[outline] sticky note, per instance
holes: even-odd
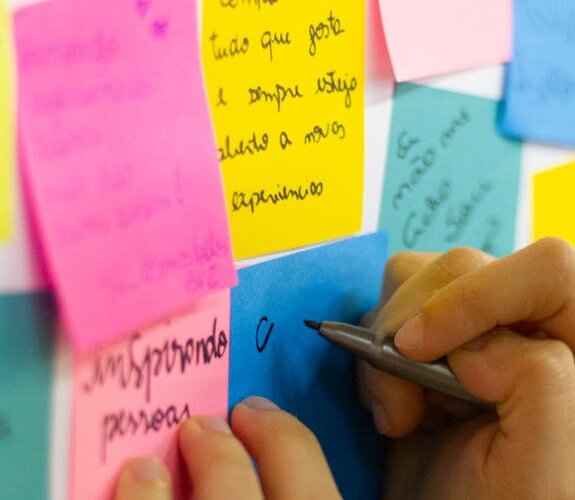
[[[251,1],[226,0],[204,2],[202,44],[207,88],[216,130],[218,153],[224,178],[235,256],[239,259],[282,250],[347,235],[357,231],[361,225],[363,174],[363,119],[365,8],[362,1],[346,0],[335,4],[329,0]]]
[[[265,396],[295,415],[315,433],[324,451],[343,498],[350,499],[380,498],[384,453],[382,440],[375,432],[370,414],[361,407],[356,393],[353,356],[334,346],[303,325],[303,319],[343,321],[356,324],[363,313],[377,304],[387,251],[387,240],[385,232],[347,240],[239,270],[240,285],[232,290],[232,328],[230,370],[230,407],[249,395]]]
[[[575,4],[569,0],[554,0],[543,2],[536,0],[522,0],[515,3],[514,58],[507,67],[504,97],[500,125],[502,132],[514,137],[565,145],[575,146],[575,67],[573,63],[573,54],[575,50],[575,39],[572,28],[575,24]]]
[[[0,244],[10,238],[12,230],[12,206],[14,202],[12,173],[13,165],[13,113],[12,52],[12,39],[9,19],[4,0],[0,0],[0,80],[1,84],[0,89]]]
[[[488,99],[409,84],[400,84],[395,91],[379,225],[389,231],[391,253],[406,250],[429,251],[443,251],[456,246],[473,246],[498,257],[514,250],[515,222],[520,174],[521,144],[501,137],[495,131],[496,102]]]
[[[575,246],[575,229],[572,223],[572,215],[575,209],[575,202],[573,196],[575,189],[575,162],[538,173],[533,176],[533,240],[549,236],[561,237]]]
[[[77,349],[84,350],[149,324],[186,306],[191,300],[235,283],[223,191],[200,67],[195,4],[184,0],[158,1],[146,4],[106,0],[88,5],[76,2],[54,2],[36,5],[16,13],[15,25],[21,87],[19,94],[23,146],[27,162],[26,175],[40,229],[40,235],[65,322]]]
[[[512,28],[512,0],[473,0],[463,2],[459,0],[379,0],[382,21],[390,59],[396,81],[401,82],[508,61],[511,56]]]
[[[55,310],[49,296],[45,294],[10,294],[0,296],[0,466],[2,473],[0,484],[0,498],[38,499],[49,497],[48,488],[50,432],[51,426],[50,412],[53,363],[52,355],[55,332]]]
[[[178,454],[177,431],[179,424],[189,417],[203,414],[226,416],[228,388],[230,295],[228,289],[197,300],[185,314],[167,320],[145,331],[135,333],[109,347],[75,359],[73,371],[73,406],[70,490],[72,499],[93,500],[107,500],[111,498],[121,465],[128,459],[142,455],[155,455],[163,459],[171,470],[177,499],[190,498],[185,474]]]

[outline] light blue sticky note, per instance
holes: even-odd
[[[275,260],[239,271],[240,284],[232,292],[232,320],[229,399],[231,407],[248,395],[265,396],[296,416],[315,432],[322,446],[341,492],[346,499],[381,499],[381,477],[383,469],[383,440],[375,432],[371,417],[360,405],[355,385],[354,360],[351,355],[334,346],[303,325],[303,319],[343,321],[356,324],[363,313],[377,304],[387,252],[387,237],[383,232],[344,241]]]
[[[48,498],[50,422],[50,405],[52,378],[55,315],[53,304],[48,295],[42,294],[0,295],[0,471],[0,499],[36,500]]]
[[[392,119],[380,215],[380,227],[389,230],[390,254],[405,250],[422,251],[443,251],[456,246],[474,246],[498,257],[514,250],[515,222],[520,175],[521,147],[520,143],[500,137],[495,130],[496,101],[410,84],[397,85],[394,98]]]
[[[575,2],[571,0],[521,0],[515,2],[514,58],[507,68],[504,99],[500,124],[502,132],[514,137],[558,144],[575,146]]]

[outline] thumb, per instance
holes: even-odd
[[[528,338],[506,329],[502,329],[490,335],[485,335],[449,354],[449,364],[465,388],[477,397],[496,403],[499,420],[495,433],[489,436],[485,435],[483,442],[474,442],[480,449],[485,467],[486,478],[496,484],[504,485],[509,482],[509,478],[517,478],[517,489],[528,488],[528,480],[523,484],[518,483],[520,478],[537,478],[539,486],[548,480],[550,489],[541,491],[552,491],[558,494],[552,498],[563,498],[562,493],[566,493],[565,499],[575,490],[575,478],[571,464],[575,464],[575,448],[572,443],[575,436],[575,367],[573,354],[566,344],[557,340]]]
[[[124,465],[120,474],[115,494],[115,500],[172,500],[171,481],[169,472],[163,462],[157,458],[153,457],[143,457],[132,460]]]

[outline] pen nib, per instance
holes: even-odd
[[[304,320],[304,324],[308,327],[317,331],[321,330],[320,329],[320,323],[310,320]]]

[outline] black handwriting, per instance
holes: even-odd
[[[250,44],[249,40],[246,36],[242,38],[238,35],[231,38],[228,43],[222,46],[218,46],[217,44],[219,36],[217,33],[213,32],[209,39],[211,44],[212,52],[213,57],[217,60],[236,57],[237,56],[244,55],[248,52]]]
[[[469,198],[456,205],[451,205],[448,209],[445,220],[448,230],[445,236],[445,242],[452,243],[457,239],[468,225],[469,221],[473,215],[477,206],[484,200],[487,194],[493,190],[493,186],[488,182],[481,182],[476,190],[472,192]]]
[[[268,30],[263,32],[260,41],[262,48],[269,51],[270,61],[273,61],[273,50],[274,46],[279,45],[291,45],[290,32],[277,33],[279,32],[272,32]]]
[[[239,5],[252,5],[256,6],[259,11],[262,5],[272,6],[279,2],[279,0],[220,0],[220,5],[224,8],[230,8],[234,9]]]
[[[458,115],[454,117],[451,121],[450,125],[440,134],[440,144],[444,147],[448,147],[453,140],[457,132],[467,124],[468,124],[470,120],[470,116],[469,112],[464,109],[461,109]]]
[[[306,133],[304,139],[304,144],[319,143],[323,140],[328,138],[331,135],[339,139],[345,139],[346,135],[346,130],[344,125],[336,121],[332,121],[334,122],[327,123],[325,127],[319,125],[315,125],[310,132]]]
[[[335,17],[331,10],[327,19],[328,23],[321,22],[315,25],[310,23],[309,28],[309,36],[310,40],[309,53],[311,56],[315,56],[317,49],[316,41],[329,38],[330,35],[337,36],[346,32],[341,26],[341,22],[339,18]]]
[[[183,374],[193,365],[208,365],[215,359],[221,359],[227,350],[228,338],[225,331],[217,328],[217,318],[213,319],[211,335],[198,339],[192,338],[187,338],[184,344],[175,339],[164,340],[160,345],[153,345],[145,344],[141,334],[137,332],[128,340],[126,352],[114,353],[99,355],[94,363],[90,379],[82,384],[82,388],[86,393],[90,393],[101,387],[114,383],[122,389],[132,388],[143,391],[146,402],[150,402],[152,395],[152,385],[154,380],[162,375],[169,374],[175,371]]]
[[[399,210],[400,204],[409,193],[415,188],[428,172],[436,163],[436,154],[434,149],[429,148],[422,153],[422,155],[415,155],[410,159],[409,163],[414,166],[407,180],[401,183],[395,192],[392,199],[392,205],[395,210]]]
[[[260,205],[274,204],[273,205],[291,200],[298,201],[302,201],[310,196],[315,197],[320,197],[323,193],[324,187],[322,182],[312,182],[306,185],[301,185],[291,188],[285,185],[281,187],[277,184],[277,191],[269,192],[263,189],[251,193],[239,192],[237,191],[233,193],[231,203],[232,207],[232,211],[239,211],[245,209],[249,209],[252,215]]]
[[[238,156],[252,155],[266,151],[268,147],[269,137],[267,133],[263,133],[259,138],[254,131],[251,136],[247,140],[241,139],[234,145],[232,145],[232,140],[229,135],[226,135],[224,142],[224,146],[218,148],[219,161],[223,161],[227,159],[233,159]]]
[[[436,217],[438,209],[445,204],[451,195],[451,183],[444,179],[439,186],[437,195],[433,196],[427,196],[424,201],[425,207],[425,211],[420,214],[414,210],[410,211],[405,220],[402,233],[402,240],[404,245],[408,248],[413,248],[418,242],[420,237],[424,235],[433,223]]]
[[[271,322],[262,342],[261,343],[259,337],[260,333],[260,329],[264,323],[266,323],[270,320],[264,315],[259,321],[256,330],[256,349],[258,353],[262,353],[265,349],[268,343],[273,330],[275,326],[275,323]]]
[[[275,103],[277,107],[277,111],[280,112],[281,106],[288,98],[292,99],[303,98],[298,85],[291,87],[285,87],[279,84],[276,84],[274,90],[266,90],[259,86],[255,88],[249,88],[248,90],[250,99],[248,104],[251,105],[261,102],[268,102]]]
[[[317,84],[316,94],[323,93],[327,94],[338,93],[345,93],[345,105],[348,109],[352,104],[352,94],[357,88],[358,83],[356,77],[348,78],[348,74],[344,76],[346,77],[336,76],[336,70],[333,71],[329,71],[323,76],[318,77]]]
[[[191,417],[188,404],[185,404],[180,410],[174,405],[170,405],[166,408],[157,408],[148,413],[143,409],[133,412],[122,409],[118,411],[105,414],[102,420],[102,440],[101,457],[102,463],[106,463],[108,445],[118,438],[122,438],[127,435],[135,435],[140,434],[145,435],[151,432],[159,432],[166,428],[168,429],[178,425],[183,421]]]

